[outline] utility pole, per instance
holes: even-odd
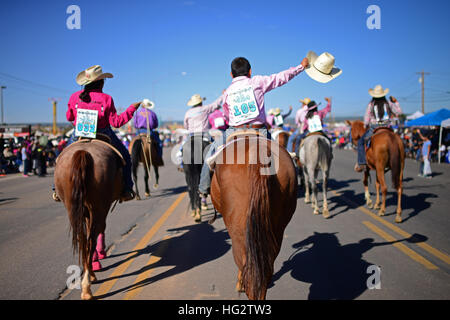
[[[50,98],[49,101],[52,101],[53,109],[53,127],[52,131],[53,135],[56,135],[57,133],[57,124],[56,126],[57,118],[57,101],[61,100],[59,99],[61,98]]]
[[[428,72],[424,72],[423,70],[420,72],[416,72],[416,74],[420,74],[421,75],[421,79],[420,77],[419,82],[421,82],[422,92],[422,113],[425,114],[424,107],[424,76],[431,74]]]
[[[4,113],[3,96],[3,89],[5,89],[8,87],[4,86],[0,86],[0,95],[1,111],[1,123],[3,126],[4,122]]]

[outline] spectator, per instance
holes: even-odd
[[[423,136],[420,131],[418,129],[418,133],[420,137],[424,142],[421,150],[423,165],[423,170],[419,176],[420,176],[431,179],[432,175],[431,167],[430,163],[431,153],[431,147],[432,143],[428,135]]]

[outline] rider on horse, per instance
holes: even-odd
[[[366,161],[365,144],[371,137],[377,127],[389,127],[393,118],[399,116],[402,112],[399,104],[396,98],[390,96],[390,102],[385,97],[389,91],[387,88],[383,90],[382,85],[376,85],[374,89],[369,89],[369,94],[373,97],[370,103],[368,104],[364,118],[364,124],[366,128],[368,128],[364,135],[358,140],[357,153],[358,151],[358,162],[355,166],[355,171],[360,172],[364,171],[367,166]]]
[[[308,59],[304,58],[300,65],[270,76],[251,76],[252,71],[249,61],[241,56],[233,60],[231,64],[231,71],[232,83],[224,92],[220,99],[224,101],[223,108],[225,116],[229,121],[230,126],[226,131],[222,139],[215,140],[211,146],[206,156],[206,160],[214,154],[219,146],[225,143],[227,137],[238,130],[255,129],[261,134],[266,137],[269,135],[267,130],[266,121],[266,116],[264,102],[264,94],[272,90],[285,84],[303,71],[308,65]],[[199,188],[199,192],[205,195],[209,193],[211,182],[210,170],[205,160],[202,170]],[[236,103],[237,99],[241,102]]]
[[[133,184],[131,176],[131,163],[130,154],[111,128],[112,127],[119,128],[126,124],[132,118],[134,113],[139,107],[142,102],[137,102],[129,106],[122,114],[118,115],[114,103],[113,99],[110,95],[103,93],[103,89],[105,78],[113,78],[112,73],[103,73],[101,66],[95,65],[78,74],[76,81],[79,85],[84,85],[84,90],[73,93],[69,99],[68,108],[66,115],[67,120],[76,125],[77,121],[77,110],[94,110],[98,112],[97,127],[97,133],[101,133],[107,135],[111,140],[111,145],[119,151],[126,163],[123,169],[124,189],[121,196],[122,202],[134,199]],[[69,140],[68,145],[75,139],[75,129],[74,132]]]
[[[135,114],[134,121],[134,126],[136,129],[136,134],[145,134],[149,133],[152,140],[156,142],[156,147],[158,155],[162,157],[163,148],[163,144],[160,138],[158,133],[155,129],[159,126],[158,119],[156,113],[144,107],[143,107]]]
[[[269,110],[267,118],[267,123],[273,128],[282,128],[284,123],[284,119],[285,119],[290,116],[291,113],[293,108],[290,105],[289,110],[286,114],[281,114],[281,112],[280,108],[277,108]]]
[[[290,137],[289,137],[287,150],[290,152],[294,152],[298,155],[298,148],[302,139],[304,138],[303,131],[303,125],[300,119],[303,119],[305,114],[307,113],[307,109],[308,109],[307,105],[311,100],[310,98],[306,98],[303,100],[299,100],[302,104],[301,108],[297,110],[295,117],[295,122],[297,126],[297,128]]]

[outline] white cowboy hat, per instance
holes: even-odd
[[[307,59],[309,60],[309,64],[305,71],[312,79],[322,83],[326,83],[334,79],[339,76],[342,72],[342,70],[334,67],[335,60],[334,56],[327,52],[322,53],[319,57],[314,51],[309,51],[307,55]]]
[[[154,102],[149,100],[150,99],[143,99],[142,102],[142,106],[147,109],[153,109],[155,106]]]
[[[95,81],[107,78],[113,78],[113,75],[110,73],[103,73],[102,69],[100,65],[95,65],[81,72],[77,75],[76,80],[77,84],[82,85],[86,85]]]
[[[381,85],[376,85],[374,89],[369,89],[368,91],[371,96],[375,98],[380,98],[386,96],[389,91],[389,88],[383,89]]]
[[[305,105],[307,105],[310,101],[311,103],[311,99],[307,97],[308,98],[306,98],[303,100],[299,99],[301,100],[298,101]]]
[[[268,113],[269,115],[273,115],[274,113],[274,109],[272,108],[270,109],[269,109]]]
[[[204,100],[206,99],[204,98],[203,98],[198,94],[194,94],[190,99],[187,104],[189,106],[194,106],[200,103]]]
[[[274,109],[273,114],[276,115],[280,114],[281,112],[280,107],[279,109],[278,107]]]

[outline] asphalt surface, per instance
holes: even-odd
[[[419,164],[407,158],[404,177],[403,224],[394,223],[397,196],[389,184],[386,216],[378,218],[375,211],[365,208],[361,175],[353,171],[356,154],[349,150],[335,150],[328,192],[330,219],[314,215],[310,205],[303,203],[303,192],[299,192],[297,209],[286,231],[281,251],[275,263],[275,274],[266,298],[274,300],[293,299],[450,299],[450,240],[448,236],[450,199],[449,195],[450,169],[448,165],[431,164],[435,176],[429,180],[417,176]],[[184,177],[170,161],[170,149],[165,149],[165,167],[160,169],[160,186],[147,199],[119,204],[107,218],[106,241],[109,256],[102,261],[103,269],[95,274],[99,280],[91,286],[96,299],[208,299],[247,300],[246,296],[235,292],[237,270],[232,255],[230,239],[220,216],[212,225],[207,223],[213,212],[210,201],[208,211],[203,213],[202,223],[195,223],[189,213]],[[53,299],[80,300],[80,289],[67,289],[67,279],[73,274],[67,271],[69,266],[78,264],[78,257],[72,253],[67,213],[62,203],[55,202],[50,198],[53,178],[50,172],[46,178],[14,176],[0,177],[0,293],[0,299]],[[381,271],[379,289],[368,289],[368,278],[373,275],[372,265],[379,266]],[[141,193],[144,189],[141,173],[139,182]],[[373,195],[375,189],[373,181],[370,188]],[[386,177],[390,184],[390,172]]]

